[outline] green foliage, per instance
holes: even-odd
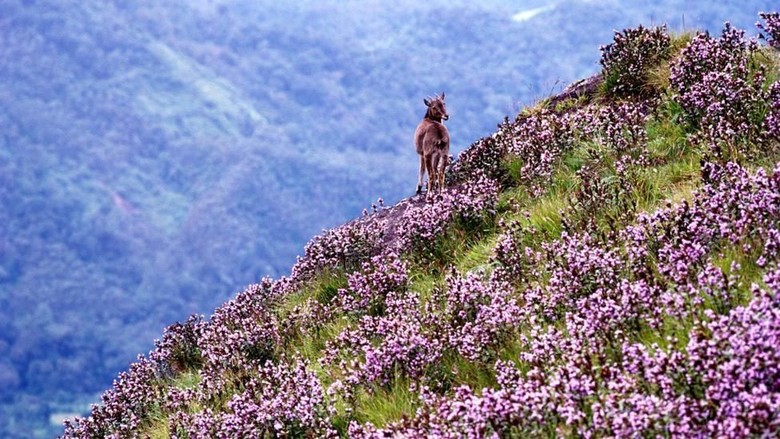
[[[554,111],[557,113],[561,113],[573,109],[579,108],[583,106],[587,101],[587,97],[583,95],[576,98],[571,98],[558,102],[555,106]]]
[[[410,383],[407,379],[401,378],[393,381],[390,387],[378,386],[366,391],[361,391],[357,398],[356,404],[358,408],[354,414],[355,419],[361,422],[369,422],[377,426],[384,426],[391,422],[398,421],[405,417],[413,415],[418,405],[418,398],[416,392],[411,391],[409,387]]]
[[[666,99],[659,108],[658,113],[648,122],[647,127],[648,143],[647,148],[652,162],[663,164],[668,161],[675,161],[680,159],[688,153],[690,148],[689,143],[686,137],[685,125],[679,123],[683,113],[679,105],[673,101]]]
[[[346,287],[346,275],[342,272],[337,272],[335,273],[328,271],[321,274],[319,279],[314,282],[312,286],[307,288],[313,289],[315,291],[314,296],[316,300],[323,304],[329,303],[336,295],[339,289]]]
[[[454,264],[458,271],[465,273],[475,271],[489,273],[492,267],[489,264],[489,260],[496,243],[495,240],[496,236],[492,234],[470,247]]]
[[[195,387],[201,380],[201,376],[198,372],[190,371],[179,374],[172,386],[179,389],[187,389]]]
[[[164,439],[172,437],[168,426],[167,417],[159,407],[154,407],[148,416],[147,425],[143,428],[149,439]]]

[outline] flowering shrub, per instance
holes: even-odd
[[[261,284],[253,285],[233,299],[217,309],[204,329],[199,340],[199,347],[203,357],[202,380],[200,384],[204,399],[211,399],[220,395],[227,380],[236,378],[231,374],[229,379],[227,372],[238,373],[239,377],[246,371],[275,358],[277,348],[281,340],[278,321],[270,306],[277,297],[273,283],[268,279]]]
[[[448,185],[458,184],[477,179],[482,176],[498,181],[504,181],[506,172],[503,167],[503,162],[505,157],[510,136],[507,132],[511,129],[511,125],[506,119],[503,124],[498,126],[498,131],[491,136],[479,140],[458,155],[458,159],[451,167],[448,179]]]
[[[257,375],[250,379],[242,392],[233,396],[227,403],[227,411],[219,414],[209,411],[183,417],[174,424],[172,431],[183,432],[190,438],[237,437],[305,437],[338,437],[329,420],[330,414],[321,384],[314,373],[308,367],[307,361],[299,360],[294,364],[283,362],[277,364],[267,363],[257,369]]]
[[[589,296],[600,291],[612,290],[617,287],[622,265],[621,259],[617,252],[600,247],[588,234],[568,235],[565,231],[560,239],[549,243],[543,243],[542,250],[545,254],[543,272],[550,278],[543,290],[540,298],[531,302],[539,305],[538,311],[540,315],[552,318],[562,315],[574,308],[578,299]]]
[[[616,169],[618,174],[625,174],[625,169],[631,166],[640,167],[649,165],[647,154],[647,133],[645,128],[648,117],[648,107],[642,104],[626,103],[622,103],[613,105],[580,111],[575,114],[573,124],[581,128],[580,138],[592,138],[608,147],[616,159]]]
[[[744,32],[736,29],[727,23],[720,38],[712,38],[707,34],[698,34],[682,52],[678,60],[672,64],[670,80],[674,94],[673,98],[685,111],[691,123],[701,128],[697,139],[707,143],[716,157],[724,161],[743,155],[747,152],[751,143],[760,143],[764,141],[761,125],[756,119],[761,113],[767,99],[762,89],[764,78],[764,69],[751,63],[758,47],[755,41],[745,41]]]
[[[361,271],[355,272],[348,277],[348,288],[338,290],[337,302],[345,312],[358,315],[367,314],[375,316],[384,314],[386,297],[391,293],[401,294],[406,290],[408,279],[407,273],[408,265],[393,254],[375,256],[370,262],[364,263]]]
[[[780,81],[775,81],[770,88],[768,101],[769,103],[769,109],[765,123],[766,129],[769,137],[775,139],[776,143],[780,137]]]
[[[510,153],[523,161],[519,176],[520,182],[529,185],[535,194],[540,194],[551,178],[555,166],[564,153],[571,148],[575,139],[571,125],[570,117],[566,115],[560,115],[549,110],[542,110],[524,119],[519,119],[515,125],[513,132],[513,142],[508,149]]]
[[[603,233],[604,229],[611,230],[613,224],[631,222],[636,209],[635,200],[631,195],[637,188],[640,174],[649,164],[646,126],[648,109],[644,104],[623,103],[578,111],[572,115],[573,125],[582,127],[579,134],[580,139],[589,141],[595,146],[589,147],[585,162],[576,172],[579,184],[571,199],[562,221],[565,229],[573,233],[584,230],[589,230]],[[606,227],[599,223],[607,221]]]
[[[500,264],[502,269],[495,272],[496,277],[517,285],[527,285],[531,280],[539,277],[539,273],[536,269],[540,255],[534,250],[531,244],[536,237],[538,232],[534,227],[526,226],[519,222],[504,223],[502,219],[499,223],[499,227],[502,231],[493,250],[493,254],[490,260],[491,264]]]
[[[765,25],[760,22],[756,23],[757,27],[766,33],[760,35],[765,38],[770,46],[776,49],[780,49],[780,13],[776,12],[770,13],[763,13],[763,12],[758,15],[765,21]]]
[[[285,315],[279,321],[279,333],[285,344],[297,339],[313,337],[332,320],[336,311],[330,304],[324,304],[316,298],[309,298],[303,303],[295,306]]]
[[[131,437],[138,429],[148,413],[161,397],[162,392],[157,383],[157,375],[158,369],[156,364],[140,355],[138,361],[130,366],[129,371],[120,373],[113,383],[113,387],[101,396],[101,405],[92,405],[91,414],[88,418],[77,418],[72,421],[66,419],[63,437],[68,438],[102,437],[113,438]]]
[[[373,221],[354,221],[339,227],[328,230],[321,235],[314,238],[304,247],[304,257],[299,257],[292,269],[291,276],[290,290],[300,283],[311,279],[319,272],[324,269],[342,269],[346,271],[350,269],[359,267],[361,263],[379,252],[383,231],[380,223]]]
[[[707,33],[698,33],[693,39],[682,51],[680,55],[671,65],[670,80],[672,89],[677,95],[677,101],[687,110],[693,113],[701,109],[701,105],[696,101],[697,96],[689,94],[696,85],[702,81],[706,75],[712,72],[726,72],[745,75],[748,57],[756,47],[754,43],[747,43],[744,39],[744,31],[739,30],[726,23],[720,38],[713,38]]]
[[[328,391],[339,394],[348,401],[352,399],[358,386],[363,386],[370,391],[373,385],[387,386],[401,375],[417,381],[425,375],[426,370],[440,358],[442,347],[440,341],[431,337],[423,327],[423,323],[419,309],[419,296],[412,292],[399,293],[391,292],[385,299],[386,315],[377,317],[368,315],[361,317],[356,326],[351,326],[344,330],[333,340],[328,342],[321,361],[324,366],[329,366],[336,371],[336,380]]]
[[[176,323],[165,329],[162,339],[155,341],[155,350],[150,353],[150,358],[164,368],[167,373],[174,373],[189,369],[199,368],[203,362],[198,345],[199,340],[206,326],[201,315],[191,315],[184,324]]]
[[[442,193],[432,202],[409,207],[403,215],[398,226],[399,237],[397,246],[397,250],[401,252],[409,252],[426,257],[436,253],[436,244],[450,225],[456,222],[466,226],[470,224],[479,223],[486,217],[492,216],[498,199],[498,183],[482,175],[475,180],[467,182],[455,191],[446,191]]]
[[[647,74],[649,69],[670,56],[670,39],[665,26],[650,29],[640,26],[634,29],[628,29],[615,33],[613,43],[600,48],[602,54],[600,62],[604,72],[605,82],[609,90],[616,96],[621,97],[646,94],[648,90],[647,83]]]
[[[465,358],[474,361],[487,361],[493,357],[493,350],[509,337],[514,332],[519,321],[520,309],[513,299],[513,291],[509,284],[500,281],[496,278],[491,279],[489,283],[482,282],[477,275],[471,274],[464,278],[452,273],[447,280],[447,288],[434,293],[431,303],[433,309],[428,310],[429,325],[435,328],[437,338],[443,341],[446,346],[456,351]]]
[[[398,228],[400,237],[398,245],[400,251],[409,251],[427,256],[434,252],[436,243],[451,222],[453,204],[451,194],[444,192],[442,197],[429,204],[424,204],[420,206],[411,207],[404,213]]]

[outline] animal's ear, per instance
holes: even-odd
[[[445,98],[445,94],[443,91],[441,94],[441,100],[444,100]]]
[[[431,102],[428,98],[424,98],[424,102],[426,106],[430,106]]]

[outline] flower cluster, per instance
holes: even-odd
[[[341,309],[350,314],[359,315],[367,314],[375,316],[384,314],[386,297],[391,294],[400,294],[405,291],[408,283],[408,265],[396,255],[391,253],[374,257],[371,261],[363,264],[362,269],[351,274],[348,279],[348,288],[339,290],[336,299]]]
[[[516,328],[520,318],[521,310],[513,298],[513,290],[509,284],[499,280],[501,276],[492,277],[486,284],[477,275],[471,274],[465,277],[453,273],[448,277],[446,289],[436,291],[429,303],[430,308],[427,313],[428,325],[433,328],[438,337],[445,345],[471,361],[487,361],[494,358],[494,349],[510,337]]]
[[[709,315],[709,320],[698,323],[691,332],[691,338],[684,350],[662,349],[655,344],[652,351],[640,344],[626,343],[623,347],[624,364],[622,368],[610,367],[616,374],[614,380],[620,383],[619,391],[610,393],[594,406],[594,433],[599,434],[616,434],[620,436],[631,436],[637,433],[669,432],[678,437],[744,437],[761,436],[780,427],[780,389],[778,385],[780,357],[774,347],[780,335],[780,309],[778,305],[778,291],[767,292],[754,287],[755,298],[745,307],[737,307],[724,316]],[[648,388],[658,390],[659,396],[647,394]],[[772,272],[769,277],[776,277],[778,272]]]
[[[458,160],[451,166],[451,170],[448,176],[448,184],[457,184],[475,180],[482,176],[499,181],[504,181],[506,171],[503,167],[503,161],[506,154],[511,124],[507,121],[498,127],[498,131],[491,136],[480,139],[458,155]]]
[[[720,248],[751,245],[753,257],[764,257],[766,266],[775,266],[779,262],[776,240],[768,239],[780,225],[780,167],[770,176],[760,170],[752,175],[739,165],[707,165],[708,182],[691,202],[666,207],[651,215],[641,216],[637,224],[623,231],[615,242],[592,241],[586,234],[563,237],[544,246],[542,254],[525,261],[536,264],[541,280],[521,286],[522,312],[507,326],[526,329],[518,339],[522,350],[515,361],[497,361],[495,365],[499,388],[476,390],[463,385],[447,395],[421,391],[421,407],[414,419],[381,429],[353,424],[349,432],[356,437],[408,436],[483,437],[491,435],[541,435],[551,424],[560,426],[556,434],[631,437],[664,434],[680,437],[734,437],[757,436],[779,429],[780,363],[774,346],[780,334],[780,269],[771,270],[764,278],[768,291],[753,285],[749,305],[740,307],[738,291],[743,283],[739,263],[726,270],[719,268]],[[684,322],[691,326],[686,343],[672,337],[645,345],[631,338],[645,328]],[[479,286],[474,278],[451,278],[449,288],[467,304]],[[459,316],[475,315],[467,306],[453,307]]]
[[[769,110],[765,120],[766,130],[769,136],[777,141],[780,139],[780,81],[775,81],[770,87],[768,100],[769,104]]]
[[[616,251],[600,247],[589,234],[568,235],[565,231],[560,239],[549,243],[543,243],[542,249],[545,255],[542,271],[550,279],[542,289],[540,296],[536,297],[536,291],[528,296],[526,305],[536,308],[539,315],[551,318],[563,315],[567,312],[583,304],[580,299],[590,300],[601,294],[612,293],[619,284],[620,273],[623,268],[621,259]]]
[[[724,161],[744,153],[748,142],[761,142],[763,138],[761,127],[754,119],[764,105],[766,97],[762,89],[764,74],[762,67],[752,65],[751,61],[758,47],[755,41],[745,41],[743,32],[726,23],[721,38],[713,38],[705,33],[698,34],[682,52],[680,57],[672,64],[670,78],[675,101],[681,105],[692,123],[701,129],[697,139],[707,143],[716,157]]]
[[[288,342],[292,340],[314,336],[331,321],[337,310],[328,303],[323,303],[315,297],[306,300],[304,303],[296,305],[281,319],[279,319],[279,332],[283,341]]]
[[[422,378],[429,367],[437,362],[441,355],[442,347],[440,342],[429,334],[424,328],[420,310],[419,295],[409,291],[401,293],[392,292],[385,297],[385,315],[379,316],[363,315],[356,324],[345,329],[333,340],[327,343],[321,362],[335,371],[334,382],[329,389],[330,393],[339,395],[348,401],[353,398],[358,387],[363,386],[370,392],[374,385],[387,386],[395,379],[404,376],[414,380]]]
[[[132,437],[138,429],[146,416],[153,406],[161,397],[162,391],[156,384],[158,373],[158,364],[140,355],[138,361],[130,365],[129,371],[120,373],[113,383],[113,387],[104,393],[101,397],[101,405],[92,405],[91,415],[87,418],[77,418],[72,421],[66,419],[63,438],[83,438],[102,437],[113,438]]]
[[[155,350],[150,353],[149,357],[163,368],[163,375],[172,375],[185,370],[199,368],[203,363],[198,343],[206,326],[202,316],[192,314],[184,324],[178,322],[166,328],[162,339],[155,341]]]
[[[571,148],[575,140],[569,116],[559,114],[549,110],[542,110],[525,118],[518,118],[513,131],[513,141],[509,148],[509,153],[522,160],[519,178],[520,182],[529,185],[535,193],[541,193],[545,185],[551,178],[556,164],[563,154]]]
[[[540,277],[536,268],[540,257],[539,253],[533,250],[531,244],[538,234],[535,228],[516,221],[508,223],[501,221],[498,226],[502,230],[495,246],[490,260],[491,264],[498,264],[502,265],[502,270],[495,272],[496,276],[504,280],[519,285],[527,285],[530,280]]]
[[[564,228],[572,232],[583,230],[602,230],[598,226],[599,218],[605,215],[608,221],[631,222],[636,208],[630,195],[635,191],[639,175],[650,162],[647,147],[647,135],[645,126],[648,118],[648,108],[645,104],[621,103],[607,107],[583,109],[572,114],[574,125],[581,127],[579,138],[590,143],[584,163],[576,172],[579,183],[563,218]]]
[[[604,72],[605,81],[611,92],[616,96],[621,97],[646,94],[648,90],[647,85],[647,73],[650,68],[657,65],[663,60],[668,58],[670,54],[670,39],[665,26],[650,29],[641,26],[615,33],[614,42],[600,48],[602,55],[600,62]]]
[[[233,379],[236,373],[240,374],[274,358],[281,339],[277,318],[269,306],[275,298],[272,282],[266,281],[265,283],[251,286],[232,300],[227,302],[215,311],[199,340],[199,346],[203,357],[202,380],[201,385],[204,397],[210,399],[219,395],[227,379]]]
[[[696,101],[697,96],[689,95],[707,74],[714,72],[732,72],[736,74],[744,74],[750,51],[755,48],[755,44],[748,44],[744,39],[744,31],[735,28],[727,22],[720,38],[713,38],[707,32],[697,34],[693,39],[682,51],[680,55],[670,66],[670,81],[672,89],[678,95],[677,100],[685,109],[693,113],[701,109],[701,104]]]
[[[398,226],[399,239],[397,245],[397,250],[401,252],[411,252],[425,255],[433,253],[437,242],[450,225],[456,222],[460,222],[466,225],[477,222],[486,216],[491,216],[497,202],[499,188],[495,180],[482,176],[468,182],[454,190],[443,192],[431,202],[409,207],[403,215]]]
[[[233,395],[226,405],[226,411],[222,413],[207,411],[192,415],[184,415],[174,421],[171,430],[195,439],[218,437],[338,437],[329,420],[330,413],[323,389],[317,377],[310,369],[306,361],[299,360],[293,365],[281,360],[277,365],[269,362],[257,368],[256,373],[245,385],[243,392]]]
[[[304,257],[299,257],[292,269],[289,285],[290,290],[301,283],[311,279],[318,273],[326,269],[342,269],[346,271],[360,266],[362,262],[379,253],[383,232],[380,222],[374,221],[357,220],[339,227],[325,231],[322,235],[313,238],[304,248]]]
[[[645,129],[648,110],[645,104],[624,103],[603,107],[586,107],[563,113],[543,109],[529,116],[520,117],[512,127],[512,140],[507,151],[522,162],[517,178],[537,195],[544,191],[560,159],[579,141],[592,141],[603,145],[611,150],[616,158],[615,166],[618,174],[625,175],[630,167],[645,166],[647,163],[646,142],[647,137]]]
[[[631,103],[622,103],[604,107],[600,107],[577,112],[573,117],[575,125],[581,127],[580,138],[590,138],[608,147],[616,159],[615,167],[618,175],[625,175],[626,168],[648,166],[648,160],[646,147],[647,141],[646,125],[648,118],[648,109],[646,105]]]
[[[756,23],[757,27],[766,33],[767,35],[761,34],[763,38],[765,38],[770,46],[780,50],[780,13],[776,12],[770,13],[765,13],[763,12],[758,15],[766,22],[764,24],[760,22]]]

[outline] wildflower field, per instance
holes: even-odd
[[[208,317],[194,316],[167,329],[154,350],[121,373],[89,417],[67,420],[64,437],[453,437],[773,437],[780,434],[780,103],[780,16],[765,12],[757,25],[761,40],[726,23],[720,36],[703,33],[670,34],[664,26],[617,31],[613,42],[601,48],[601,69],[592,90],[573,84],[566,96],[543,100],[500,124],[494,134],[479,140],[457,158],[448,175],[448,190],[433,197],[416,197],[392,206],[377,205],[362,217],[312,239],[287,278],[265,279],[247,288]]]

